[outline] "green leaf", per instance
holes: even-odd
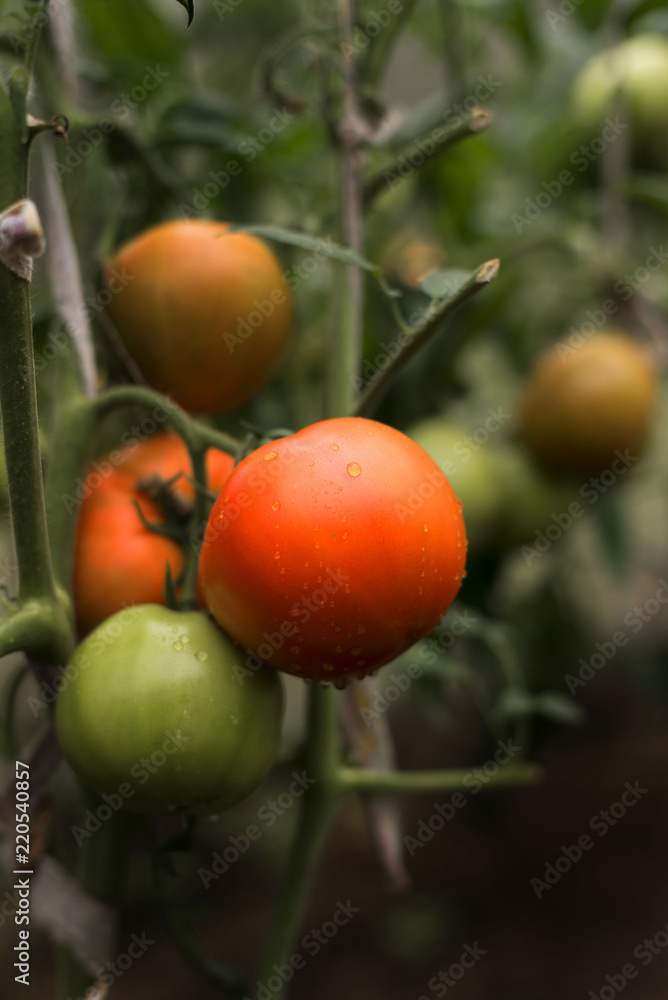
[[[232,231],[240,231],[252,233],[267,239],[272,239],[286,244],[300,247],[304,249],[318,251],[326,256],[348,265],[356,266],[370,272],[379,272],[379,266],[358,254],[353,249],[336,244],[329,237],[323,238],[293,231],[274,226],[251,225],[253,226],[235,226]]]
[[[420,290],[433,299],[448,298],[455,294],[472,276],[471,272],[456,268],[451,268],[433,272],[418,283]]]
[[[159,71],[161,63],[177,63],[181,54],[181,47],[176,35],[171,28],[147,0],[135,0],[121,5],[108,3],[90,3],[85,0],[75,0],[78,17],[91,34],[97,51],[105,64],[113,62],[127,65],[127,76],[138,84],[142,83],[144,73],[148,73],[151,93],[155,83],[150,78],[150,70]],[[138,64],[146,68],[138,78]]]
[[[188,20],[187,27],[189,27],[193,20],[194,14],[194,0],[178,0],[176,1],[185,7],[188,13]]]

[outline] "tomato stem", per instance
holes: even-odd
[[[361,394],[351,413],[357,416],[370,417],[398,375],[408,363],[440,329],[445,320],[451,316],[459,306],[479,292],[497,276],[499,268],[499,261],[495,259],[482,264],[456,291],[444,298],[434,299],[417,326],[413,328],[411,336],[403,341],[399,351],[389,364],[376,375]]]
[[[338,777],[345,791],[367,792],[372,791],[388,791],[410,793],[420,793],[434,791],[450,791],[470,787],[472,769],[458,769],[398,772],[375,769],[345,767],[340,769]],[[535,783],[541,779],[542,770],[538,765],[526,764],[508,765],[487,778],[485,787],[516,785]]]
[[[307,790],[301,802],[296,835],[292,843],[273,911],[270,927],[260,968],[260,981],[264,984],[275,974],[274,965],[280,966],[289,961],[299,930],[300,921],[310,886],[310,880],[326,835],[327,828],[342,789],[337,778],[340,748],[338,730],[337,693],[335,688],[323,688],[313,682],[309,691],[308,738],[306,765],[307,777],[315,779],[315,784]],[[284,995],[284,986],[280,991],[273,994],[273,1000],[280,1000]]]

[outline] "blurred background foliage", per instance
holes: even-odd
[[[376,417],[406,432],[429,417],[451,424],[448,448],[479,431],[459,472],[475,528],[466,580],[451,616],[468,611],[475,625],[429,660],[423,643],[381,671],[380,688],[416,661],[423,674],[390,711],[401,766],[463,766],[488,760],[500,734],[518,732],[547,770],[541,788],[482,796],[409,862],[417,891],[406,899],[385,895],[359,808],[351,806],[336,827],[310,917],[326,920],[337,893],[359,899],[362,913],[294,985],[294,996],[409,997],[436,995],[428,980],[456,960],[465,942],[478,939],[489,955],[456,986],[459,1000],[549,1000],[600,989],[644,935],[662,928],[668,918],[665,868],[668,613],[662,604],[633,636],[624,618],[653,599],[668,571],[666,393],[662,390],[646,455],[545,552],[528,556],[526,550],[581,493],[582,478],[554,480],[534,466],[517,433],[517,408],[531,365],[548,345],[605,325],[628,331],[651,351],[661,372],[666,358],[668,268],[646,264],[663,254],[668,208],[668,94],[657,75],[646,100],[658,109],[648,125],[634,91],[614,88],[608,107],[590,107],[578,76],[601,51],[635,36],[658,35],[668,48],[668,8],[659,0],[417,0],[403,5],[401,34],[370,39],[363,29],[386,4],[370,0],[357,4],[364,108],[380,139],[369,151],[369,171],[382,170],[403,147],[473,99],[493,114],[492,126],[381,188],[366,217],[364,253],[380,265],[405,318],[421,314],[431,300],[420,283],[428,270],[473,269],[490,258],[501,258],[501,275],[410,363],[381,404]],[[33,115],[67,115],[69,142],[54,141],[89,302],[94,304],[102,260],[126,239],[161,220],[182,216],[284,226],[339,241],[339,167],[330,134],[340,86],[340,54],[330,0],[198,0],[192,27],[174,0],[74,0],[72,10],[52,0],[54,14],[40,45]],[[260,429],[301,426],[322,418],[329,335],[337,316],[340,264],[324,261],[310,272],[309,251],[275,245],[295,286],[297,320],[291,348],[269,385],[241,410],[217,419],[221,427],[239,434],[241,419]],[[249,965],[294,816],[289,816],[207,894],[188,870],[180,870],[185,906],[210,948],[236,954]],[[539,902],[528,881],[588,828],[589,818],[638,778],[652,793],[596,851]],[[216,995],[174,957],[163,939],[155,949],[111,993],[132,999],[149,989],[164,997]],[[364,334],[369,371],[400,334],[390,303],[373,276],[368,278]],[[267,787],[233,813],[201,822],[196,847],[201,863],[250,821],[273,791]],[[102,379],[114,383],[130,376],[102,310],[93,309]],[[57,326],[42,265],[33,284],[37,350],[43,354]],[[566,682],[621,627],[630,641],[575,693]],[[18,0],[1,0],[0,64],[10,68],[22,29]],[[302,687],[289,678],[291,697],[286,734],[286,761],[300,752]],[[128,931],[146,917],[146,871],[127,877]],[[25,677],[16,696],[15,741],[23,746],[36,725],[27,705],[34,683]],[[49,401],[57,390],[55,364],[39,374],[45,454],[50,457]],[[633,987],[639,999],[664,997],[665,956]],[[434,812],[431,798],[404,804],[406,830]],[[119,429],[110,422],[98,445],[103,452]],[[32,197],[44,197],[36,155]],[[498,428],[482,434],[491,412],[503,412]],[[41,967],[46,997],[51,965],[45,950]],[[11,549],[7,549],[2,581],[11,586]],[[9,963],[8,934],[0,930],[3,961]],[[610,300],[609,323],[594,319]],[[66,802],[76,794],[60,774]],[[611,119],[629,126],[605,133]]]

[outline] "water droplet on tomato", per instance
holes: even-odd
[[[271,506],[272,510],[276,511],[280,509],[280,502],[276,499],[272,504]]]
[[[183,644],[178,641],[173,644],[173,649],[178,652],[182,651],[183,649]]]
[[[334,665],[330,663],[324,663],[323,665],[323,669],[328,672],[333,671],[334,667]]]
[[[274,553],[274,559],[277,560],[281,558],[281,553],[278,551]]]
[[[265,461],[270,461],[274,459],[278,456],[278,453],[274,451],[270,451],[270,452],[265,453],[263,457]]]
[[[424,525],[424,531],[427,532],[428,532],[428,527],[426,523]]]
[[[201,662],[205,662],[208,657],[208,653],[203,650],[198,650],[195,655],[197,660]]]
[[[351,477],[358,477],[361,473],[361,467],[357,462],[352,462],[347,464],[347,471]]]
[[[345,584],[345,585],[344,589],[345,593],[351,593],[351,588],[349,584]]]
[[[351,649],[351,655],[358,656],[362,653],[362,648],[358,647]]]
[[[335,652],[340,654],[341,653],[343,652],[343,648],[341,645],[337,645],[335,648]]]
[[[293,655],[298,655],[300,651],[300,647],[296,646],[294,646],[289,648],[289,652]]]
[[[335,443],[332,443],[332,449],[335,450],[339,450],[339,445]]]
[[[230,720],[233,725],[238,725],[239,721],[238,719],[239,718],[234,715],[230,715]]]

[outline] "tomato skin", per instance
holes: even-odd
[[[573,88],[573,103],[578,116],[591,127],[600,127],[611,112],[617,92],[621,93],[626,102],[632,125],[636,126],[646,135],[663,130],[668,123],[668,108],[665,97],[668,86],[668,41],[664,35],[657,33],[646,33],[626,39],[611,49],[597,53],[590,58],[576,77]]]
[[[265,243],[249,233],[229,232],[229,224],[203,220],[179,220],[154,227],[121,248],[106,268],[106,280],[113,297],[107,307],[123,341],[151,385],[170,396],[190,413],[215,413],[233,409],[248,400],[269,377],[285,348],[292,323],[292,301],[277,258]],[[121,274],[125,283],[120,289],[114,287],[114,273]]]
[[[158,505],[141,491],[140,484],[154,475],[165,481],[182,472],[172,491],[183,500],[193,500],[194,490],[186,476],[193,473],[187,450],[180,437],[173,432],[166,432],[127,446],[95,462],[86,478],[80,511],[75,556],[73,590],[78,632],[82,636],[113,613],[130,604],[164,604],[166,564],[170,565],[173,579],[177,578],[186,563],[184,553],[177,541],[154,533],[144,526],[134,505],[135,500],[149,522],[164,522],[164,515]],[[207,471],[210,488],[215,492],[221,488],[233,468],[233,457],[210,448],[207,453]]]
[[[457,594],[465,567],[466,537],[460,506],[445,477],[426,453],[402,433],[375,421],[348,417],[318,422],[292,436],[261,446],[234,469],[211,512],[200,557],[200,585],[207,607],[226,631],[256,657],[281,670],[307,678],[330,680],[351,675],[363,676],[388,662],[434,628]]]
[[[637,456],[642,452],[652,424],[658,385],[656,371],[645,351],[634,340],[620,332],[606,330],[596,334],[579,347],[565,349],[552,348],[540,359],[529,377],[518,415],[519,428],[535,459],[551,471],[571,475],[589,475],[599,473],[610,467],[619,450]]]
[[[118,792],[124,784],[133,790],[123,796],[128,805],[162,811],[181,809],[196,811],[229,807],[247,797],[258,786],[273,765],[279,748],[283,701],[282,684],[274,672],[262,669],[240,680],[234,671],[239,659],[237,649],[204,612],[179,613],[156,605],[139,605],[117,613],[80,644],[65,672],[56,705],[56,730],[65,757],[79,776],[99,791]]]

